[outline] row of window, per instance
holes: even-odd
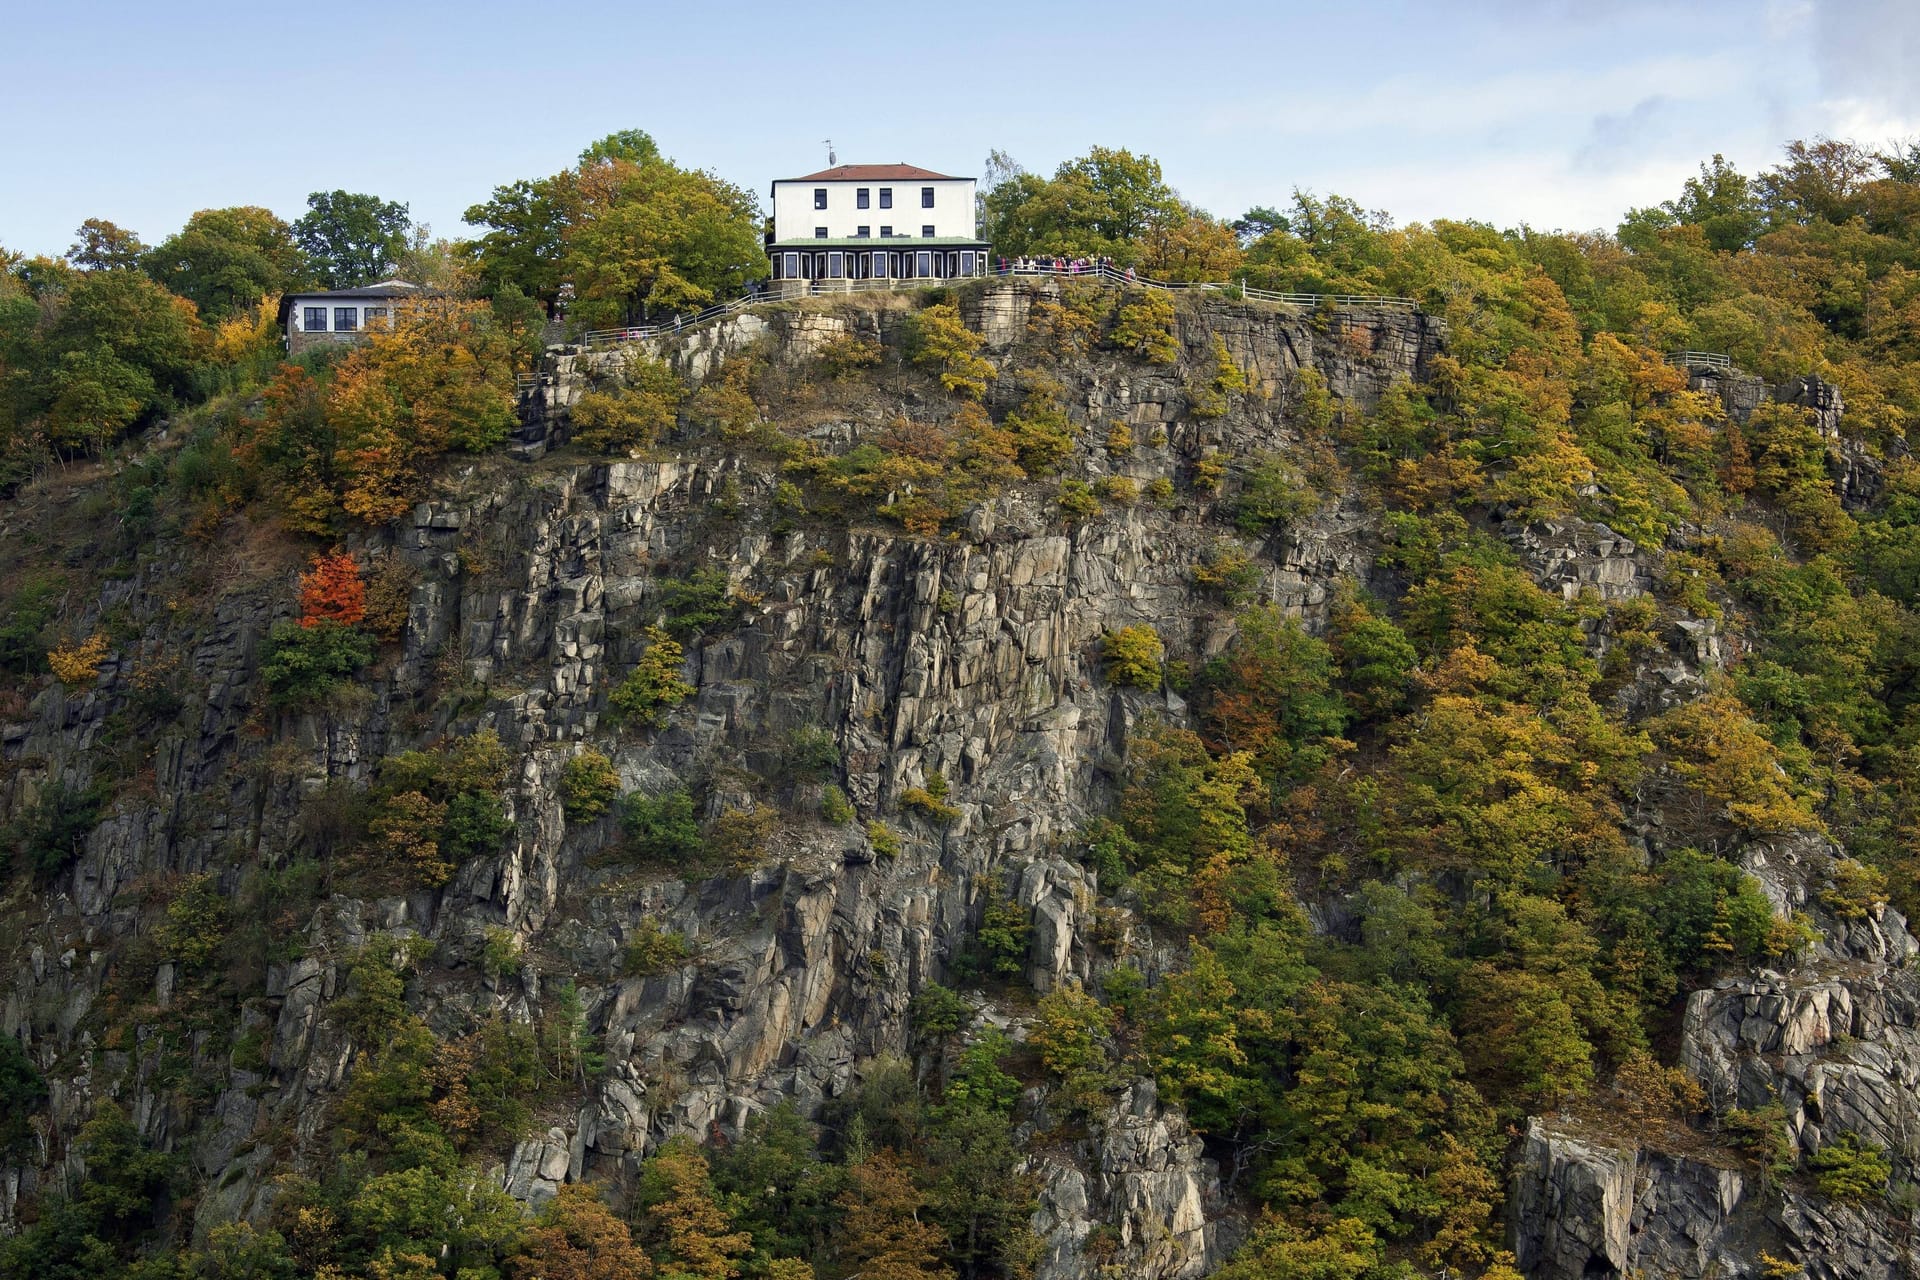
[[[364,310],[364,321],[368,323],[378,319],[382,320],[389,314],[386,306],[368,306],[363,309],[350,306],[332,308],[332,330],[336,332],[354,332],[360,327],[362,310]],[[328,308],[324,306],[308,306],[303,309],[303,330],[307,332],[328,332]]]
[[[893,207],[893,188],[883,186],[879,191],[879,209],[889,209]],[[825,210],[828,206],[828,188],[814,188],[814,209]],[[921,187],[921,207],[928,210],[934,207],[935,187]],[[870,188],[856,188],[856,208],[861,209],[870,208]]]
[[[774,256],[774,279],[796,279],[943,278],[981,274],[988,268],[988,255],[971,251],[863,252],[786,252]]]
[[[934,224],[923,224],[920,235],[925,238],[932,238],[937,234]],[[855,233],[855,238],[868,238],[871,234],[871,227],[867,225],[859,225]],[[814,229],[814,238],[819,239],[829,238],[829,228],[817,225]],[[890,225],[881,225],[879,235],[883,238],[894,236],[894,231]]]

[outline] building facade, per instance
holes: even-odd
[[[772,184],[773,228],[767,245],[776,284],[788,281],[831,283],[835,281],[966,277],[987,274],[989,245],[978,238],[975,207],[975,179],[945,175],[908,165],[842,165],[798,178],[777,180]]]
[[[400,280],[389,280],[358,288],[289,294],[282,298],[278,316],[290,355],[321,343],[358,340],[368,326],[385,323],[400,300],[421,295],[420,287]]]

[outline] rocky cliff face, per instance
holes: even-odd
[[[914,990],[947,973],[990,891],[1012,894],[1034,920],[1028,978],[1037,991],[1090,970],[1095,876],[1052,849],[1108,800],[1126,730],[1143,716],[1185,717],[1179,697],[1114,691],[1094,677],[1101,630],[1143,621],[1201,658],[1228,638],[1216,610],[1194,596],[1189,572],[1219,534],[1191,517],[1132,507],[1063,532],[1018,491],[973,511],[965,538],[926,541],[867,528],[771,531],[761,519],[779,477],[720,452],[661,461],[583,462],[545,456],[586,379],[624,354],[559,357],[528,407],[518,461],[490,460],[451,475],[404,527],[359,549],[404,564],[414,580],[404,641],[354,698],[323,713],[278,718],[261,707],[256,670],[264,632],[291,609],[289,563],[199,565],[186,547],[115,585],[91,608],[136,618],[142,649],[180,651],[183,708],[58,886],[15,919],[0,1028],[24,1034],[52,1084],[52,1122],[37,1163],[8,1172],[0,1215],[59,1177],[65,1143],[96,1097],[117,1097],[157,1145],[189,1149],[206,1181],[203,1224],[262,1210],[271,1170],[301,1161],[358,1048],[332,1014],[343,987],[341,958],[376,934],[429,939],[433,956],[408,993],[430,1023],[494,1009],[525,1017],[554,978],[575,978],[611,1064],[605,1078],[514,1151],[497,1175],[512,1193],[537,1204],[564,1180],[618,1175],[669,1134],[735,1127],[753,1110],[789,1098],[809,1110],[846,1090],[870,1059],[907,1049],[904,1012]],[[314,797],[367,778],[381,757],[452,729],[494,728],[514,756],[509,848],[462,866],[446,890],[372,899],[334,895],[296,921],[300,958],[269,968],[238,1029],[265,1042],[264,1059],[204,1035],[179,1044],[165,1036],[172,966],[133,969],[124,942],[153,928],[141,896],[182,873],[210,872],[232,893],[249,861],[282,865],[307,841]],[[1177,371],[1103,360],[1069,389],[1076,421],[1133,423],[1143,444],[1120,463],[1087,432],[1079,447],[1086,469],[1151,482],[1220,447],[1269,448],[1285,443],[1284,394],[1295,369],[1319,368],[1336,396],[1362,405],[1438,351],[1438,329],[1415,313],[1355,314],[1327,324],[1253,306],[1219,308],[1181,334],[1198,351],[1218,333],[1252,377],[1263,411],[1201,426],[1187,420]],[[697,772],[710,780],[713,812],[770,803],[749,779],[776,774],[781,743],[801,726],[829,729],[845,766],[841,784],[864,817],[937,771],[950,780],[957,821],[911,824],[898,857],[878,855],[860,827],[786,821],[748,872],[695,883],[595,869],[613,822],[569,824],[556,785],[565,760],[589,743],[611,756],[626,787],[655,792]],[[1222,1258],[1224,1193],[1200,1144],[1142,1081],[1073,1148],[1044,1156],[1043,1276],[1083,1275],[1087,1232],[1105,1222],[1120,1241],[1102,1260],[1138,1276],[1198,1276]],[[685,675],[700,691],[659,733],[624,736],[605,721],[605,682],[632,664],[667,568],[718,567],[749,608],[689,650]],[[93,783],[134,693],[133,671],[110,666],[85,694],[49,687],[5,727],[14,810],[55,786]],[[728,355],[756,344],[796,363],[839,334],[887,337],[901,313],[881,309],[743,315],[657,350],[696,382]],[[1260,552],[1270,594],[1310,615],[1339,574],[1368,572],[1367,520],[1336,507]],[[653,977],[620,977],[620,948],[644,920],[689,939],[694,961]],[[1039,290],[990,292],[970,317],[997,350],[1019,340]],[[483,932],[504,926],[526,950],[523,972],[495,980],[476,971]],[[815,435],[844,446],[878,425],[853,418],[818,424]],[[135,1033],[103,1042],[107,1002]],[[175,1088],[183,1069],[197,1081],[193,1106]]]
[[[1226,613],[1194,590],[1192,570],[1230,529],[1206,508],[1116,507],[1066,530],[1021,489],[976,507],[956,538],[915,538],[875,525],[782,528],[767,518],[781,476],[720,449],[608,463],[556,451],[581,388],[625,355],[559,354],[529,401],[516,455],[451,469],[410,521],[356,549],[404,568],[412,584],[404,635],[353,696],[321,712],[282,716],[261,704],[258,665],[264,633],[292,610],[292,563],[180,545],[146,558],[86,608],[132,638],[122,652],[179,654],[177,714],[143,723],[139,664],[110,665],[85,693],[47,686],[1,732],[11,813],[51,790],[126,777],[78,860],[45,895],[9,906],[0,1030],[23,1035],[50,1082],[52,1119],[34,1159],[0,1181],[0,1224],[69,1169],[66,1144],[96,1098],[119,1099],[151,1142],[193,1155],[203,1225],[263,1211],[275,1171],[303,1164],[358,1049],[338,1014],[345,956],[377,934],[431,943],[406,998],[433,1025],[494,1011],[530,1017],[562,977],[576,981],[609,1070],[516,1146],[495,1174],[513,1195],[537,1204],[568,1179],[619,1179],[669,1135],[726,1131],[783,1098],[814,1112],[883,1055],[908,1053],[906,1004],[925,983],[948,978],[990,895],[1011,895],[1033,923],[1026,978],[1036,992],[1096,971],[1097,876],[1059,849],[1083,821],[1108,809],[1127,732],[1145,716],[1185,722],[1180,696],[1114,689],[1097,677],[1102,630],[1144,622],[1191,664],[1217,653],[1232,635]],[[183,874],[210,873],[225,894],[311,844],[333,789],[365,781],[384,755],[489,727],[512,753],[511,837],[501,854],[465,862],[445,889],[368,897],[336,892],[273,926],[298,939],[297,958],[270,963],[224,1035],[168,1025],[175,974],[133,943],[154,930],[154,896]],[[1643,1151],[1546,1117],[1521,1144],[1510,1216],[1522,1266],[1532,1276],[1753,1274],[1756,1241],[1778,1246],[1820,1275],[1893,1275],[1914,1264],[1909,1244],[1797,1186],[1762,1210],[1753,1175],[1682,1152]],[[1915,1160],[1920,998],[1904,968],[1915,942],[1893,915],[1829,925],[1830,943],[1808,970],[1742,979],[1693,996],[1684,1057],[1720,1109],[1780,1097],[1809,1151],[1829,1129],[1852,1128]],[[1288,446],[1294,373],[1317,369],[1338,404],[1366,408],[1397,378],[1421,378],[1445,338],[1433,321],[1407,310],[1317,316],[1225,302],[1181,313],[1179,338],[1191,362],[1222,341],[1251,383],[1246,410],[1208,421],[1190,415],[1183,371],[1101,356],[1076,369],[1069,387],[1078,473],[1152,484],[1222,450],[1244,455]],[[1141,1080],[1076,1140],[1039,1152],[1041,1280],[1105,1273],[1140,1280],[1205,1275],[1239,1238],[1229,1189],[1182,1117]],[[777,807],[782,745],[801,727],[832,733],[845,791],[864,820],[937,773],[950,782],[954,821],[905,820],[897,856],[875,849],[863,826],[784,817],[740,873],[693,881],[605,865],[614,819],[569,822],[558,785],[566,761],[589,745],[610,756],[626,789],[655,793],[698,775],[710,813]],[[697,566],[723,571],[742,607],[688,649],[684,675],[699,690],[657,733],[624,732],[606,717],[606,685],[634,663],[668,577]],[[1339,499],[1250,551],[1265,595],[1317,626],[1335,581],[1377,574],[1374,517]],[[653,350],[696,382],[748,348],[797,365],[842,335],[894,341],[902,312],[874,306],[741,315]],[[1566,595],[1634,596],[1651,583],[1646,553],[1604,526],[1572,520],[1503,531],[1538,581]],[[1722,655],[1711,623],[1672,633],[1625,696],[1660,706],[1688,696]],[[991,356],[1020,342],[1045,288],[1000,288],[968,304]],[[688,938],[689,962],[650,976],[623,976],[621,951],[646,926]],[[1786,902],[1807,903],[1806,878],[1782,872],[1823,849],[1754,848],[1750,864]],[[834,450],[874,437],[881,414],[826,414],[796,430]],[[488,930],[508,930],[526,957],[517,973],[485,975],[478,962]],[[1131,922],[1133,953],[1150,975],[1170,962],[1170,942]],[[1024,1013],[980,996],[984,1019],[1020,1029]],[[1121,458],[1100,446],[1115,421],[1139,442]]]
[[[1918,945],[1900,915],[1888,907],[1841,919],[1824,908],[1815,892],[1837,851],[1825,841],[1805,837],[1760,843],[1746,849],[1743,863],[1780,909],[1811,913],[1822,930],[1820,939],[1794,970],[1725,980],[1688,998],[1682,1030],[1681,1063],[1703,1087],[1715,1116],[1781,1104],[1791,1141],[1808,1157],[1847,1132],[1889,1152],[1899,1168],[1911,1169],[1920,1153],[1914,1089],[1920,1057],[1920,984],[1910,967]],[[1888,1216],[1826,1197],[1800,1178],[1771,1189],[1765,1173],[1691,1132],[1649,1142],[1623,1139],[1617,1126],[1564,1116],[1532,1122],[1517,1166],[1511,1211],[1521,1266],[1535,1277],[1656,1275],[1698,1277],[1753,1274],[1760,1255],[1797,1263],[1818,1280],[1915,1275],[1920,1259],[1911,1237],[1911,1206]]]

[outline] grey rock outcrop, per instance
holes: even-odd
[[[1150,716],[1182,724],[1190,713],[1178,694],[1113,690],[1100,676],[1099,637],[1108,627],[1149,624],[1191,665],[1220,650],[1233,634],[1228,611],[1195,591],[1192,573],[1225,535],[1205,508],[1115,507],[1065,530],[1036,494],[1014,488],[964,514],[957,539],[910,538],[880,523],[769,528],[778,472],[715,448],[674,457],[572,462],[552,454],[576,397],[642,352],[698,380],[745,353],[797,370],[842,336],[896,344],[909,301],[886,297],[752,314],[633,349],[559,350],[523,397],[518,459],[482,458],[452,469],[410,518],[355,548],[413,581],[404,639],[351,695],[315,712],[280,714],[261,704],[257,665],[267,630],[291,610],[296,560],[235,567],[222,591],[186,595],[205,553],[182,547],[148,557],[97,604],[138,620],[146,650],[180,654],[185,707],[156,737],[150,784],[116,799],[32,927],[6,947],[0,1032],[24,1033],[53,1094],[48,1151],[61,1153],[96,1098],[118,1098],[154,1144],[186,1153],[216,1191],[201,1199],[202,1225],[267,1210],[276,1171],[324,1153],[326,1119],[363,1053],[338,1013],[352,952],[381,938],[418,940],[407,1003],[437,1031],[544,1014],[558,979],[574,980],[609,1070],[510,1152],[497,1181],[531,1205],[571,1178],[624,1178],[667,1135],[735,1129],[756,1111],[789,1100],[810,1115],[855,1085],[869,1060],[906,1050],[906,1005],[917,989],[949,975],[990,898],[1018,902],[1033,923],[1026,972],[1035,990],[1096,977],[1095,876],[1063,851],[1084,821],[1108,809],[1128,730]],[[397,752],[487,727],[512,756],[505,847],[462,864],[445,888],[380,898],[318,896],[281,934],[240,1021],[250,1049],[204,1037],[181,1048],[215,1100],[197,1116],[154,1085],[177,971],[142,974],[138,988],[160,997],[110,1049],[90,1039],[116,944],[141,928],[138,887],[204,871],[230,896],[254,867],[283,868],[309,850],[327,806]],[[1230,414],[1202,421],[1188,413],[1188,373],[1100,351],[1077,363],[1062,396],[1075,426],[1076,467],[1089,474],[1172,480],[1213,451],[1248,457],[1298,438],[1286,407],[1299,370],[1316,369],[1338,402],[1360,412],[1397,380],[1421,376],[1444,335],[1417,311],[1306,313],[1224,301],[1180,310],[1178,337],[1191,362],[1225,344],[1254,386]],[[1116,1273],[1141,1280],[1201,1275],[1222,1260],[1230,1236],[1217,1174],[1179,1112],[1138,1083],[1046,1177],[1047,1280],[1081,1276],[1088,1236],[1117,1241]],[[702,880],[603,864],[615,820],[569,821],[559,794],[565,762],[587,743],[608,754],[626,789],[654,794],[698,773],[713,816],[793,800],[743,779],[779,777],[786,743],[801,728],[832,734],[841,786],[861,820],[834,828],[797,804],[739,871]],[[667,582],[697,566],[721,570],[736,592],[732,616],[687,644],[685,675],[699,690],[657,733],[624,732],[605,719],[606,688],[635,664]],[[55,782],[86,787],[109,719],[128,705],[130,673],[112,663],[85,694],[50,687],[0,732],[9,813]],[[1375,573],[1377,532],[1369,515],[1337,504],[1247,548],[1269,598],[1318,627],[1337,578]],[[974,299],[990,356],[1003,358],[1049,290],[1004,287]],[[805,426],[804,438],[834,452],[873,438],[900,409],[884,406]],[[623,949],[645,926],[686,940],[687,962],[643,975],[623,972]],[[900,796],[940,773],[957,816],[943,824],[899,810]],[[58,1156],[0,1180],[0,1220],[57,1173]],[[528,956],[516,972],[478,971],[487,931],[504,931]],[[863,821],[883,817],[902,837],[898,857],[874,850]],[[1134,423],[1136,447],[1119,457],[1105,448],[1111,422]],[[1148,968],[1168,949],[1135,924]]]

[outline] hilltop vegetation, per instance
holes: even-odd
[[[873,528],[934,544],[975,537],[968,514],[1001,498],[1034,504],[1057,532],[1133,517],[1204,527],[1213,545],[1190,585],[1224,639],[1215,652],[1137,624],[1101,636],[1097,674],[1140,714],[1110,777],[1114,803],[1066,851],[1099,879],[1096,981],[1023,992],[1033,922],[1003,888],[984,899],[969,948],[913,996],[907,1059],[877,1058],[817,1116],[775,1107],[721,1143],[661,1142],[613,1197],[569,1186],[531,1218],[485,1172],[608,1070],[573,972],[428,1020],[413,1004],[433,941],[373,935],[346,957],[332,1016],[357,1047],[318,1141],[300,1146],[265,1218],[190,1238],[197,1172],[104,1096],[83,1130],[52,1132],[46,1075],[75,1070],[0,1034],[0,1138],[7,1160],[85,1164],[0,1250],[0,1271],[25,1277],[986,1277],[1032,1274],[1035,1179],[1015,1172],[1025,1150],[1088,1128],[1136,1078],[1185,1111],[1250,1216],[1250,1240],[1221,1275],[1365,1280],[1438,1271],[1511,1278],[1501,1218],[1510,1137],[1531,1113],[1589,1107],[1651,1130],[1686,1125],[1767,1169],[1873,1205],[1912,1171],[1849,1136],[1797,1170],[1776,1115],[1717,1114],[1670,1058],[1679,1000],[1724,974],[1793,963],[1826,921],[1920,908],[1920,477],[1905,440],[1920,403],[1920,158],[1820,139],[1750,179],[1715,158],[1667,204],[1629,213],[1615,233],[1559,234],[1446,221],[1400,228],[1335,196],[1220,221],[1180,200],[1151,159],[1099,148],[1047,178],[1005,170],[983,200],[995,252],[1106,256],[1166,279],[1240,279],[1268,290],[1407,295],[1447,326],[1444,352],[1362,408],[1304,367],[1263,391],[1202,319],[1233,302],[1086,286],[1033,295],[1021,339],[993,352],[966,320],[978,284],[919,298],[898,321],[836,336],[800,366],[748,350],[690,384],[668,364],[635,356],[575,400],[562,461],[715,459],[770,480],[763,509],[718,491],[710,513],[738,541]],[[562,175],[499,187],[465,246],[409,240],[401,207],[336,191],[291,226],[258,209],[208,211],[158,247],[94,221],[67,262],[8,257],[0,281],[0,480],[31,543],[4,579],[5,716],[91,688],[116,653],[129,671],[121,737],[68,782],[10,792],[11,910],[58,890],[111,806],[157,785],[150,762],[110,752],[162,734],[182,711],[180,659],[124,617],[77,629],[104,587],[152,568],[158,547],[262,541],[307,568],[260,652],[258,736],[289,747],[400,660],[413,596],[388,535],[456,462],[486,461],[516,425],[515,376],[532,368],[567,284],[574,326],[699,305],[758,272],[752,195],[664,160],[643,133],[598,142]],[[427,900],[512,839],[519,760],[470,712],[488,697],[456,674],[420,691],[376,768],[316,786],[298,856],[249,870],[244,896],[203,869],[168,885],[116,959],[127,978],[88,1028],[119,1054],[155,964],[177,984],[175,1015],[266,1079],[264,1031],[233,1020],[322,900]],[[753,780],[710,769],[642,789],[591,746],[560,768],[568,824],[595,828],[624,874],[742,876],[762,863],[775,827],[827,823],[885,865],[959,821],[962,779],[927,772],[886,811],[848,793],[841,745],[824,729],[785,740]],[[604,675],[605,746],[665,731],[700,692],[687,656],[756,606],[752,585],[693,567],[649,587],[650,619]],[[274,294],[389,271],[419,274],[446,290],[354,348],[280,361]],[[1349,579],[1305,626],[1262,590],[1276,538],[1342,503],[1378,530],[1372,593]],[[1121,421],[1091,422],[1069,387],[1091,361],[1114,361],[1178,385],[1181,423],[1259,422],[1272,448],[1184,452]],[[1579,520],[1636,543],[1651,590],[1606,597],[1541,585],[1516,549],[1516,532]],[[1775,384],[1815,378],[1845,398],[1836,437],[1808,405],[1773,396],[1740,422],[1664,355],[1708,350]],[[1805,911],[1778,911],[1738,863],[1754,841],[1812,833],[1844,849]],[[1669,704],[1640,683],[1677,624],[1709,624],[1736,657]],[[621,978],[661,980],[699,962],[698,942],[650,924],[622,945]],[[504,928],[461,959],[499,993],[536,968]],[[81,514],[48,510],[58,466],[97,463]],[[979,1032],[964,987],[1018,1014],[1025,1042]],[[1153,449],[1172,460],[1149,485],[1085,463]],[[1368,361],[1367,331],[1324,313],[1311,321]],[[181,1113],[205,1106],[175,1045]],[[463,543],[461,572],[485,577],[484,546]]]

